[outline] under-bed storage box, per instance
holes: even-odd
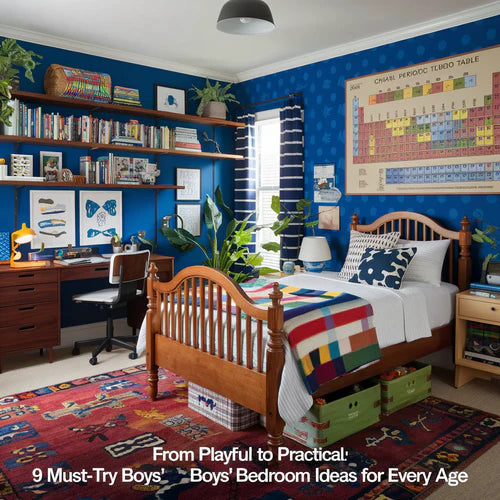
[[[379,421],[381,410],[380,402],[381,398],[380,387],[378,383],[372,381],[363,384],[364,388],[357,392],[353,392],[353,387],[325,396],[325,404],[320,405],[315,402],[313,406],[299,422],[292,426],[286,425],[284,431],[284,435],[309,447],[313,448],[326,446],[357,432]]]
[[[194,383],[188,381],[188,407],[196,411],[217,423],[222,425],[232,431],[237,431],[245,429],[259,423],[259,414],[227,398]]]
[[[412,362],[406,367],[416,367],[415,371],[406,374],[389,381],[380,380],[382,395],[382,411],[386,416],[396,411],[426,398],[431,395],[431,365],[426,365],[419,362]]]

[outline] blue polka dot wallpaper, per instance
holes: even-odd
[[[253,103],[302,91],[304,107],[304,127],[305,197],[313,199],[313,168],[315,164],[336,163],[336,185],[344,194],[345,155],[345,80],[352,78],[493,46],[500,43],[500,15],[483,20],[320,62],[243,82],[236,86],[238,97],[242,103]],[[473,227],[487,223],[500,226],[499,195],[431,195],[343,196],[339,202],[341,231],[315,231],[330,239],[333,256],[330,269],[339,270],[343,262],[348,243],[350,216],[355,212],[360,215],[362,222],[370,222],[384,213],[400,210],[407,210],[426,214],[453,230],[460,230],[460,219],[465,215],[471,220]],[[480,262],[487,252],[474,243],[472,251],[474,261],[473,278],[478,280],[480,273]],[[280,106],[280,102],[265,106],[268,108]],[[266,107],[257,107],[258,112]]]

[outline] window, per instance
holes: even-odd
[[[271,208],[272,195],[279,195],[280,151],[280,132],[279,109],[256,113],[256,154],[257,166],[256,179],[257,190],[256,197],[257,221],[259,225],[271,223],[276,219],[276,215]],[[271,268],[280,269],[280,259],[279,252],[270,252],[262,249],[262,244],[272,241],[279,243],[279,238],[269,229],[264,229],[256,232],[256,248],[264,258],[262,265]]]

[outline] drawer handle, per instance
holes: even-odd
[[[23,274],[19,274],[18,277],[20,278],[24,278],[33,277],[36,275],[33,273],[27,273]]]
[[[35,289],[35,287],[29,287],[31,288],[27,288],[19,289],[19,292],[25,292],[34,291]]]
[[[493,305],[491,308],[492,311],[496,311],[496,309]]]
[[[109,268],[107,267],[102,267],[98,268],[95,268],[96,273],[97,272],[104,271],[109,271]]]
[[[30,325],[28,326],[21,327],[20,326],[19,331],[25,331],[35,329],[35,325]]]
[[[30,306],[20,307],[19,306],[18,311],[21,311],[34,310],[36,306],[32,305],[34,306]]]

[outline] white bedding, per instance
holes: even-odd
[[[343,291],[366,299],[373,308],[378,341],[381,348],[406,341],[410,342],[417,339],[431,336],[431,329],[449,323],[454,315],[454,297],[458,290],[456,286],[444,283],[439,286],[418,282],[404,282],[400,290],[352,283],[337,279],[338,273],[324,272],[320,274],[310,273],[302,273],[278,279],[282,283],[305,288],[334,291]],[[285,341],[285,364],[279,394],[279,410],[282,417],[287,423],[292,424],[301,418],[312,405],[313,399],[305,388],[296,363],[289,347]],[[140,356],[145,351],[146,337],[146,322],[144,321],[141,327],[137,345],[137,352]]]

